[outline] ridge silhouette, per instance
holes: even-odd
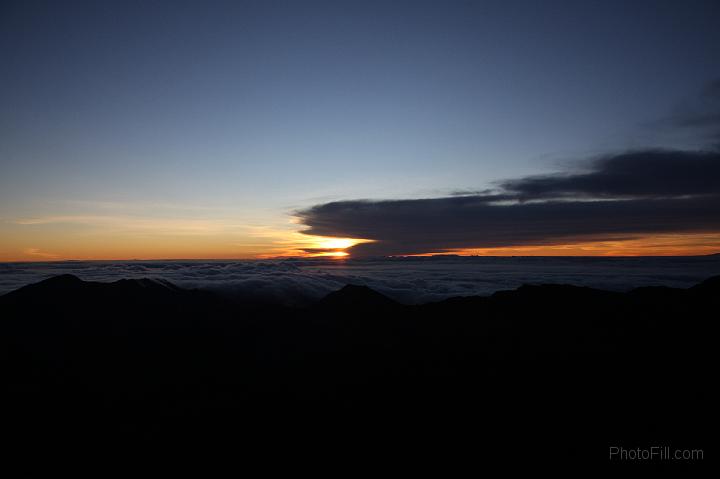
[[[483,297],[459,297],[422,305],[404,306],[367,287],[348,284],[305,309],[267,305],[249,308],[206,291],[190,290],[148,278],[98,283],[63,274],[0,296],[3,395],[12,413],[2,433],[16,446],[38,451],[117,448],[130,443],[149,450],[234,451],[248,461],[271,460],[275,457],[313,458],[317,451],[353,462],[368,456],[389,458],[396,463],[432,461],[446,469],[452,464],[478,468],[478,460],[517,460],[606,464],[608,445],[639,444],[702,447],[713,432],[709,422],[715,343],[713,311],[718,310],[720,275],[687,289],[652,287],[621,293],[567,285],[529,285]]]
[[[322,308],[347,307],[357,307],[365,309],[384,308],[398,306],[399,303],[376,291],[364,285],[357,285],[349,284],[336,291],[330,293],[319,301],[315,306]]]

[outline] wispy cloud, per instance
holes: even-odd
[[[676,108],[674,112],[667,118],[662,121],[667,127],[671,128],[680,129],[698,136],[703,139],[720,148],[720,79],[717,79],[707,84],[701,93],[694,100]]]
[[[168,235],[213,235],[243,228],[245,226],[230,223],[220,220],[209,220],[189,218],[185,219],[153,217],[144,217],[121,215],[54,215],[23,218],[15,220],[16,224],[29,226],[59,224],[71,224],[91,226],[99,228],[150,233]]]
[[[42,258],[49,259],[55,259],[59,258],[59,255],[51,253],[45,252],[37,248],[28,248],[23,251],[25,255]]]

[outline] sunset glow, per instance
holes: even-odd
[[[295,257],[326,257],[339,259],[352,257],[352,247],[372,240],[312,236],[293,231],[272,230],[216,233],[201,235],[183,235],[185,229],[148,233],[139,236],[114,228],[110,231],[92,228],[81,236],[72,230],[53,229],[53,236],[41,233],[45,229],[28,231],[24,234],[3,237],[3,248],[0,254],[0,261],[51,261],[75,259],[89,260],[178,258],[183,259],[265,259]],[[624,240],[604,241],[570,242],[566,244],[540,245],[494,248],[470,248],[427,252],[410,256],[428,256],[442,254],[469,256],[686,256],[712,254],[720,250],[720,233],[656,235]]]
[[[274,226],[239,225],[223,218],[191,219],[184,220],[158,217],[95,215],[66,215],[24,218],[6,222],[5,227],[7,231],[0,240],[0,261],[106,260],[153,259],[260,259],[291,257],[328,257],[341,259],[349,256],[347,249],[355,245],[372,241],[364,239],[326,237],[301,234],[293,222],[278,223]]]
[[[257,256],[261,258],[306,257],[327,257],[339,259],[346,258],[352,255],[347,250],[352,247],[359,244],[372,242],[372,240],[351,238],[338,238],[307,235],[297,232],[293,232],[273,242],[278,245],[273,251]]]
[[[262,2],[224,2],[216,9],[195,1],[180,9],[166,2],[68,7],[65,2],[15,3],[3,13],[5,41],[0,47],[6,69],[0,94],[0,262],[81,260],[188,259],[356,258],[443,254],[509,256],[591,256],[700,255],[720,252],[720,74],[717,68],[717,27],[704,9],[676,6],[688,15],[654,12],[669,23],[648,23],[646,7],[600,8],[592,27],[585,28],[590,7],[575,4],[552,10],[532,2],[519,8],[473,2],[437,2],[414,6],[358,2],[356,10],[292,2],[285,9]]]
[[[720,1],[216,0],[6,0],[0,8],[0,320],[7,418],[2,427],[23,470],[45,463],[93,467],[97,456],[109,470],[133,469],[135,456],[167,475],[186,472],[191,458],[203,476],[263,469],[352,469],[482,473],[489,461],[603,469],[673,461],[653,456],[653,444],[680,446],[700,468],[715,406],[711,396],[715,342],[709,311],[717,310],[720,288]]]
[[[691,234],[657,235],[640,238],[616,241],[601,241],[573,242],[565,244],[496,248],[470,248],[428,253],[408,256],[430,256],[438,254],[449,254],[463,256],[691,256],[713,254],[720,250],[720,234]]]

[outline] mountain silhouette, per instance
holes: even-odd
[[[398,303],[384,295],[373,290],[366,286],[349,284],[344,286],[339,290],[332,292],[320,300],[315,307],[324,308],[360,308],[364,310],[373,309],[380,309],[391,308],[399,305]]]
[[[412,306],[400,304],[365,286],[347,285],[306,308],[290,308],[269,304],[250,307],[206,291],[184,289],[164,281],[143,278],[101,283],[63,274],[0,296],[3,395],[12,414],[3,429],[9,443],[41,452],[60,449],[91,451],[131,444],[151,450],[232,451],[246,461],[270,461],[276,457],[312,458],[321,453],[354,462],[363,457],[391,457],[394,462],[432,460],[446,470],[450,464],[476,469],[479,458],[511,461],[519,453],[525,461],[606,464],[609,444],[667,444],[700,448],[713,432],[709,424],[715,343],[714,321],[708,312],[716,310],[720,296],[720,275],[688,289],[652,287],[621,293],[567,285],[529,285],[483,297],[465,297]]]
[[[163,295],[176,294],[174,295],[193,294],[176,286],[168,281],[145,278],[135,279],[123,279],[108,283],[104,282],[84,281],[74,275],[64,274],[49,278],[45,280],[19,288],[6,294],[3,298],[7,301],[17,301],[25,298],[39,300],[61,299],[65,300],[79,298],[85,301],[94,301],[93,295],[102,297],[115,296],[120,297],[124,300],[131,300],[140,295],[148,299],[156,299]]]
[[[720,291],[720,276],[716,276],[709,278],[698,284],[689,289],[694,292],[701,294],[713,295]]]

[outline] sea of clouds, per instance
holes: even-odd
[[[365,285],[403,303],[414,304],[440,300],[453,296],[487,295],[499,290],[513,289],[525,284],[555,283],[570,284],[619,291],[645,286],[689,287],[713,275],[720,275],[720,256],[699,257],[587,258],[513,257],[447,257],[338,260],[328,259],[229,261],[82,261],[35,263],[0,263],[0,294],[60,274],[71,273],[85,280],[109,282],[125,278],[148,278],[163,279],[185,288],[199,288],[217,292],[242,300],[276,301],[288,305],[301,306],[315,301],[347,284]]]

